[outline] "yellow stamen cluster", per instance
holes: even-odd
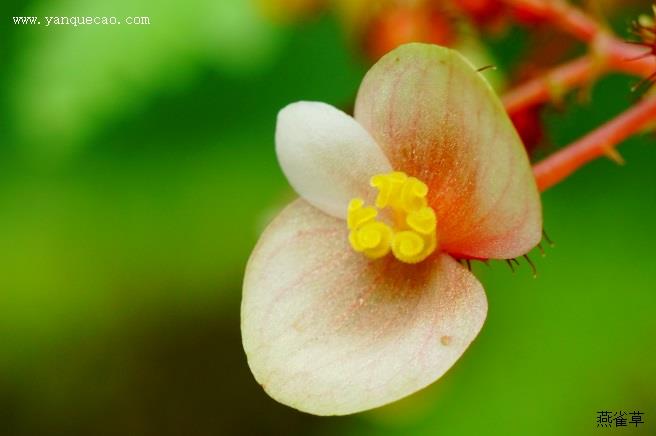
[[[366,206],[361,198],[352,199],[348,207],[347,224],[350,231],[349,241],[353,249],[372,259],[376,259],[386,256],[390,251],[400,261],[412,264],[421,262],[434,252],[437,247],[436,227],[437,222],[434,210],[427,205],[426,197],[428,190],[426,184],[414,177],[408,177],[404,172],[391,172],[393,173],[376,175],[370,181],[371,186],[377,188],[379,192],[375,202],[376,207]],[[393,226],[377,220],[379,210],[389,207],[392,211]]]

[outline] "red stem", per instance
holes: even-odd
[[[598,39],[598,48],[607,54],[607,61],[612,69],[619,71],[644,77],[648,77],[656,71],[656,56],[650,56],[651,52],[651,48],[623,42],[612,36],[604,35]]]
[[[562,65],[539,77],[532,79],[513,89],[506,93],[502,98],[503,103],[508,113],[512,114],[541,103],[550,101],[554,95],[560,89],[565,90],[583,84],[592,78],[593,72],[593,62],[587,55]]]
[[[647,78],[656,71],[656,57],[648,56],[636,59],[650,52],[650,48],[623,42],[602,29],[596,22],[579,10],[559,0],[504,0],[509,4],[544,18],[593,47],[594,53],[569,62],[553,69],[542,76],[529,81],[508,92],[503,98],[507,111],[511,114],[526,108],[551,100],[555,92],[561,92],[586,83],[597,74],[607,70],[619,71]]]
[[[596,21],[592,19],[578,9],[561,0],[505,0],[506,3],[517,8],[548,20],[563,30],[571,34],[582,41],[591,43],[600,30],[600,28]]]
[[[656,95],[643,100],[616,118],[605,124],[587,135],[536,164],[533,168],[539,190],[544,191],[564,179],[586,163],[614,150],[615,145],[637,132],[656,120]]]
[[[509,92],[502,98],[509,114],[551,100],[554,95],[583,84],[594,78],[595,74],[610,70],[619,71],[647,78],[653,78],[656,71],[656,56],[649,56],[654,53],[652,47],[644,47],[624,42],[609,33],[584,13],[561,0],[504,0],[510,5],[543,18],[577,38],[591,47],[593,53],[555,68],[542,77],[531,80]],[[656,120],[656,96],[651,96],[638,103],[619,116],[538,163],[533,168],[539,190],[543,191],[563,180],[585,164],[603,155],[618,159],[615,150],[616,145]]]

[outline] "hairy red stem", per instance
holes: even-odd
[[[561,181],[588,162],[613,151],[615,146],[625,139],[656,121],[656,95],[643,100],[616,118],[598,128],[584,137],[534,165],[533,169],[539,189],[543,191]]]
[[[650,52],[649,48],[626,43],[618,39],[603,29],[592,19],[576,8],[560,0],[504,0],[509,4],[544,18],[591,46],[593,53],[574,60],[557,67],[537,78],[530,80],[508,92],[503,98],[507,111],[511,114],[531,106],[550,101],[555,93],[561,93],[575,87],[586,83],[596,75],[607,70],[619,71],[647,78],[656,71],[656,57],[652,56],[640,57]]]
[[[656,71],[656,59],[651,48],[627,43],[618,39],[586,14],[562,0],[504,0],[510,5],[543,18],[590,46],[591,53],[555,68],[541,77],[529,81],[508,92],[502,99],[509,114],[549,101],[570,89],[584,84],[599,74],[608,71],[619,71],[650,79]],[[533,168],[539,190],[543,191],[563,180],[589,161],[604,155],[617,159],[615,148],[620,142],[644,128],[656,120],[656,95],[643,100],[614,119],[538,163]]]
[[[506,93],[502,98],[503,103],[508,113],[513,114],[529,107],[552,100],[555,94],[559,93],[559,90],[565,90],[583,84],[592,78],[593,72],[593,62],[587,55],[562,65],[537,78],[528,81]]]
[[[599,31],[600,27],[597,22],[578,9],[561,0],[505,0],[506,3],[536,16],[544,18],[563,30],[581,40],[588,43],[592,42]]]
[[[610,68],[619,71],[643,77],[647,77],[656,72],[656,56],[649,56],[651,49],[647,47],[643,47],[621,41],[614,37],[606,35],[602,35],[598,40],[597,48],[606,54],[606,58]]]

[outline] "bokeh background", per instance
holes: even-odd
[[[487,291],[490,309],[482,333],[451,371],[428,389],[390,406],[350,417],[320,418],[300,413],[272,401],[251,377],[241,345],[239,315],[242,273],[250,251],[267,221],[293,196],[275,160],[273,135],[277,110],[293,100],[319,100],[349,109],[367,66],[395,40],[398,20],[361,20],[384,9],[372,2],[347,2],[207,0],[172,1],[4,0],[0,30],[0,384],[0,435],[207,435],[211,434],[422,435],[591,435],[605,432],[656,435],[656,256],[656,149],[653,135],[637,136],[621,146],[625,167],[599,159],[543,195],[545,226],[557,246],[531,254],[540,274],[534,279],[526,263],[513,274],[503,262],[473,266]],[[439,26],[465,27],[458,38],[470,40],[474,62],[498,66],[488,73],[499,89],[539,69],[539,61],[570,58],[584,49],[538,26],[498,22],[479,32],[451,18],[429,20],[430,32],[410,34],[428,40],[454,37]],[[620,112],[638,98],[628,90],[636,79],[613,74],[537,113],[530,131],[538,136],[537,158],[565,144]],[[151,26],[18,26],[10,17],[33,15],[150,16]],[[603,1],[584,5],[625,36],[631,19],[648,9],[649,1]],[[598,410],[644,411],[644,424],[638,428],[597,429]]]

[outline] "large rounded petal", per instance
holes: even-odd
[[[485,79],[456,51],[433,45],[409,44],[392,51],[373,66],[363,81],[356,102],[355,117],[372,135],[389,159],[393,167],[423,180],[429,185],[429,202],[437,214],[441,249],[458,256],[482,258],[510,258],[525,254],[541,240],[542,223],[540,199],[529,161],[522,143],[499,100]]]
[[[320,415],[333,415],[353,413],[386,404],[419,390],[437,379],[454,364],[478,333],[486,317],[487,301],[481,285],[472,274],[447,255],[437,255],[417,265],[404,264],[391,257],[373,261],[353,252],[348,245],[344,222],[327,215],[302,200],[297,200],[280,214],[262,236],[250,259],[245,276],[242,306],[242,337],[249,364],[256,379],[274,399],[303,411]]]
[[[278,116],[276,132],[276,150],[281,167],[291,185],[301,197],[325,212],[339,218],[345,218],[349,201],[356,196],[362,198],[373,203],[374,193],[369,186],[370,177],[379,173],[389,172],[391,168],[385,155],[366,130],[350,116],[328,104],[316,102],[299,102],[292,104],[281,110]]]

